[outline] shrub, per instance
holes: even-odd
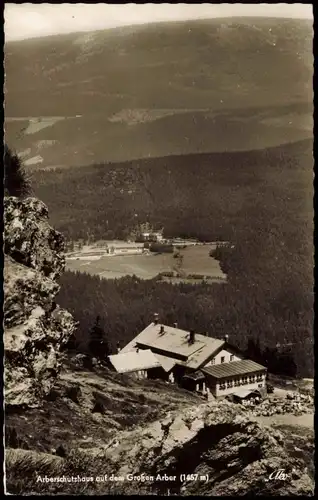
[[[150,246],[150,250],[151,252],[160,253],[173,253],[174,251],[174,249],[172,245],[169,245],[157,243],[152,243]]]

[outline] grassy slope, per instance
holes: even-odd
[[[107,474],[111,474],[106,462],[94,456],[94,449],[99,453],[110,440],[116,436],[116,431],[133,429],[137,425],[142,425],[156,420],[170,409],[174,410],[202,402],[202,398],[183,390],[159,381],[135,381],[124,375],[119,375],[102,368],[90,370],[78,368],[71,362],[66,362],[63,372],[52,391],[50,396],[41,409],[27,409],[20,412],[12,412],[6,408],[6,482],[9,493],[15,493],[66,492],[78,494],[100,492],[105,494],[113,491],[112,485],[75,483],[71,484],[44,484],[36,482],[37,474],[53,477],[62,475],[87,477]],[[61,445],[66,449],[67,459],[63,461],[54,455],[54,449]],[[115,484],[115,493],[134,493],[134,484],[123,490]],[[92,411],[97,401],[102,405],[102,413]],[[136,491],[142,492],[142,486],[136,485]]]
[[[311,136],[312,94],[312,27],[310,22],[279,19],[243,19],[236,20],[215,20],[162,24],[102,31],[86,34],[75,34],[9,43],[6,48],[6,116],[83,116],[79,118],[61,121],[32,135],[20,134],[16,122],[6,124],[8,141],[21,151],[32,145],[31,155],[43,154],[45,165],[80,165],[102,160],[121,161],[136,158],[224,150],[260,148]],[[151,112],[160,109],[190,109],[188,114],[176,114],[153,121],[130,126],[125,122],[110,122],[109,118],[123,110],[145,108]],[[261,122],[265,110],[271,117],[282,121],[275,127]],[[38,140],[58,140],[58,145],[39,150]],[[288,106],[294,105],[294,114],[290,124]],[[216,117],[197,110],[212,109]],[[242,109],[249,119],[242,117]],[[307,117],[300,123],[303,113]]]
[[[73,449],[98,447],[113,437],[115,430],[130,429],[134,426],[156,420],[162,413],[174,407],[195,404],[202,399],[191,393],[159,381],[138,381],[124,375],[120,375],[103,368],[96,368],[91,370],[79,368],[69,361],[57,382],[48,399],[42,409],[31,409],[25,410],[21,413],[11,413],[9,408],[6,412],[6,426],[9,433],[15,428],[17,432],[16,439],[12,442],[12,434],[6,446],[27,449],[39,452],[48,453],[61,444],[68,450]],[[102,412],[92,412],[97,401],[101,403],[103,408]],[[50,432],[46,431],[50,421]],[[78,398],[74,396],[79,389]],[[71,417],[72,425],[68,425]]]

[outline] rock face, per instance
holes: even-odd
[[[249,420],[237,406],[226,402],[214,402],[209,404],[204,404],[167,417],[144,428],[130,432],[118,433],[105,451],[106,455],[117,475],[127,476],[127,474],[152,476],[151,482],[155,483],[157,488],[163,492],[168,490],[183,495],[205,495],[226,496],[251,494],[268,495],[313,495],[313,485],[302,461],[289,457],[282,446],[283,438],[282,434],[272,429],[260,426],[257,422]],[[162,480],[164,475],[176,478],[171,480]],[[183,473],[188,479],[180,478]]]
[[[60,348],[66,343],[76,326],[71,314],[55,305],[54,298],[60,288],[55,281],[64,269],[65,264],[63,236],[48,225],[48,211],[46,206],[35,198],[20,199],[13,197],[6,197],[4,201],[4,248],[5,256],[4,279],[4,319],[5,377],[5,398],[7,406],[17,405],[38,406],[54,384],[61,362]]]

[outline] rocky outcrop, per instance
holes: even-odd
[[[64,242],[62,234],[54,230],[48,223],[48,210],[45,204],[39,200],[32,197],[24,199],[13,197],[5,197],[4,202],[5,232],[4,252],[12,257],[15,261],[40,272],[45,276],[53,280],[59,277],[65,267]]]
[[[305,464],[301,461],[290,457],[283,448],[283,435],[279,432],[262,426],[249,418],[235,405],[225,402],[214,402],[173,414],[144,428],[130,432],[118,433],[105,450],[106,456],[116,474],[127,478],[128,473],[136,476],[147,475],[151,477],[150,481],[162,492],[169,491],[184,495],[244,495],[248,494],[271,495],[313,495],[313,484],[305,469]]]
[[[42,408],[27,408],[23,413],[11,412],[6,419],[6,442],[12,448],[22,448],[56,456],[61,445],[64,458],[58,464],[59,473],[45,469],[48,476],[60,475],[101,476],[114,474],[118,480],[89,483],[89,494],[142,494],[144,489],[147,495],[175,493],[181,495],[227,496],[242,495],[302,495],[311,496],[313,492],[313,482],[305,468],[312,474],[313,464],[313,436],[303,435],[300,429],[296,427],[298,452],[294,448],[294,439],[286,446],[287,436],[292,437],[290,427],[278,431],[260,424],[237,405],[229,402],[214,401],[208,404],[195,395],[172,385],[150,381],[137,381],[104,369],[86,370],[82,368],[73,368],[73,362],[67,370],[66,365]],[[25,471],[20,466],[11,473],[10,492],[16,491],[15,486]],[[58,485],[51,485],[53,494],[77,494],[76,483],[58,490]],[[39,468],[38,462],[34,462],[31,488],[35,487],[33,479]],[[31,494],[30,485],[24,486],[24,494]],[[103,406],[96,411],[96,402]],[[79,462],[83,468],[76,473]],[[186,480],[180,478],[180,474],[186,474]],[[68,466],[69,473],[64,472]]]
[[[13,197],[6,197],[4,201],[4,246],[5,256],[4,279],[4,324],[5,372],[5,397],[7,406],[17,405],[36,406],[42,403],[44,395],[48,394],[55,381],[61,365],[61,348],[68,340],[76,326],[71,314],[55,305],[54,299],[60,287],[55,281],[64,269],[65,264],[63,236],[48,225],[48,211],[46,206],[35,198],[20,199]]]

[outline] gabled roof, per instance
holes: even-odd
[[[253,361],[248,359],[243,359],[245,360],[236,361],[209,366],[205,368],[202,368],[202,371],[207,374],[212,376],[217,379],[225,378],[234,376],[239,375],[244,375],[248,374],[263,371],[267,368]]]
[[[195,334],[195,343],[189,344],[188,340],[189,336],[189,332],[181,329],[159,324],[151,323],[136,337],[122,349],[122,353],[128,352],[139,347],[143,349],[150,349],[154,354],[163,356],[165,359],[168,358],[175,364],[179,364],[192,369],[198,369],[215,353],[227,343],[223,340],[216,339],[200,334]],[[159,333],[162,326],[164,327],[164,333]]]
[[[118,373],[124,373],[150,369],[150,368],[161,367],[160,362],[150,350],[140,350],[138,351],[133,351],[122,353],[122,351],[118,354],[109,356],[109,360],[114,367]]]
[[[168,372],[176,365],[177,361],[177,360],[174,359],[167,356],[162,355],[157,353],[154,353],[155,356],[159,361],[163,369],[167,372]]]

